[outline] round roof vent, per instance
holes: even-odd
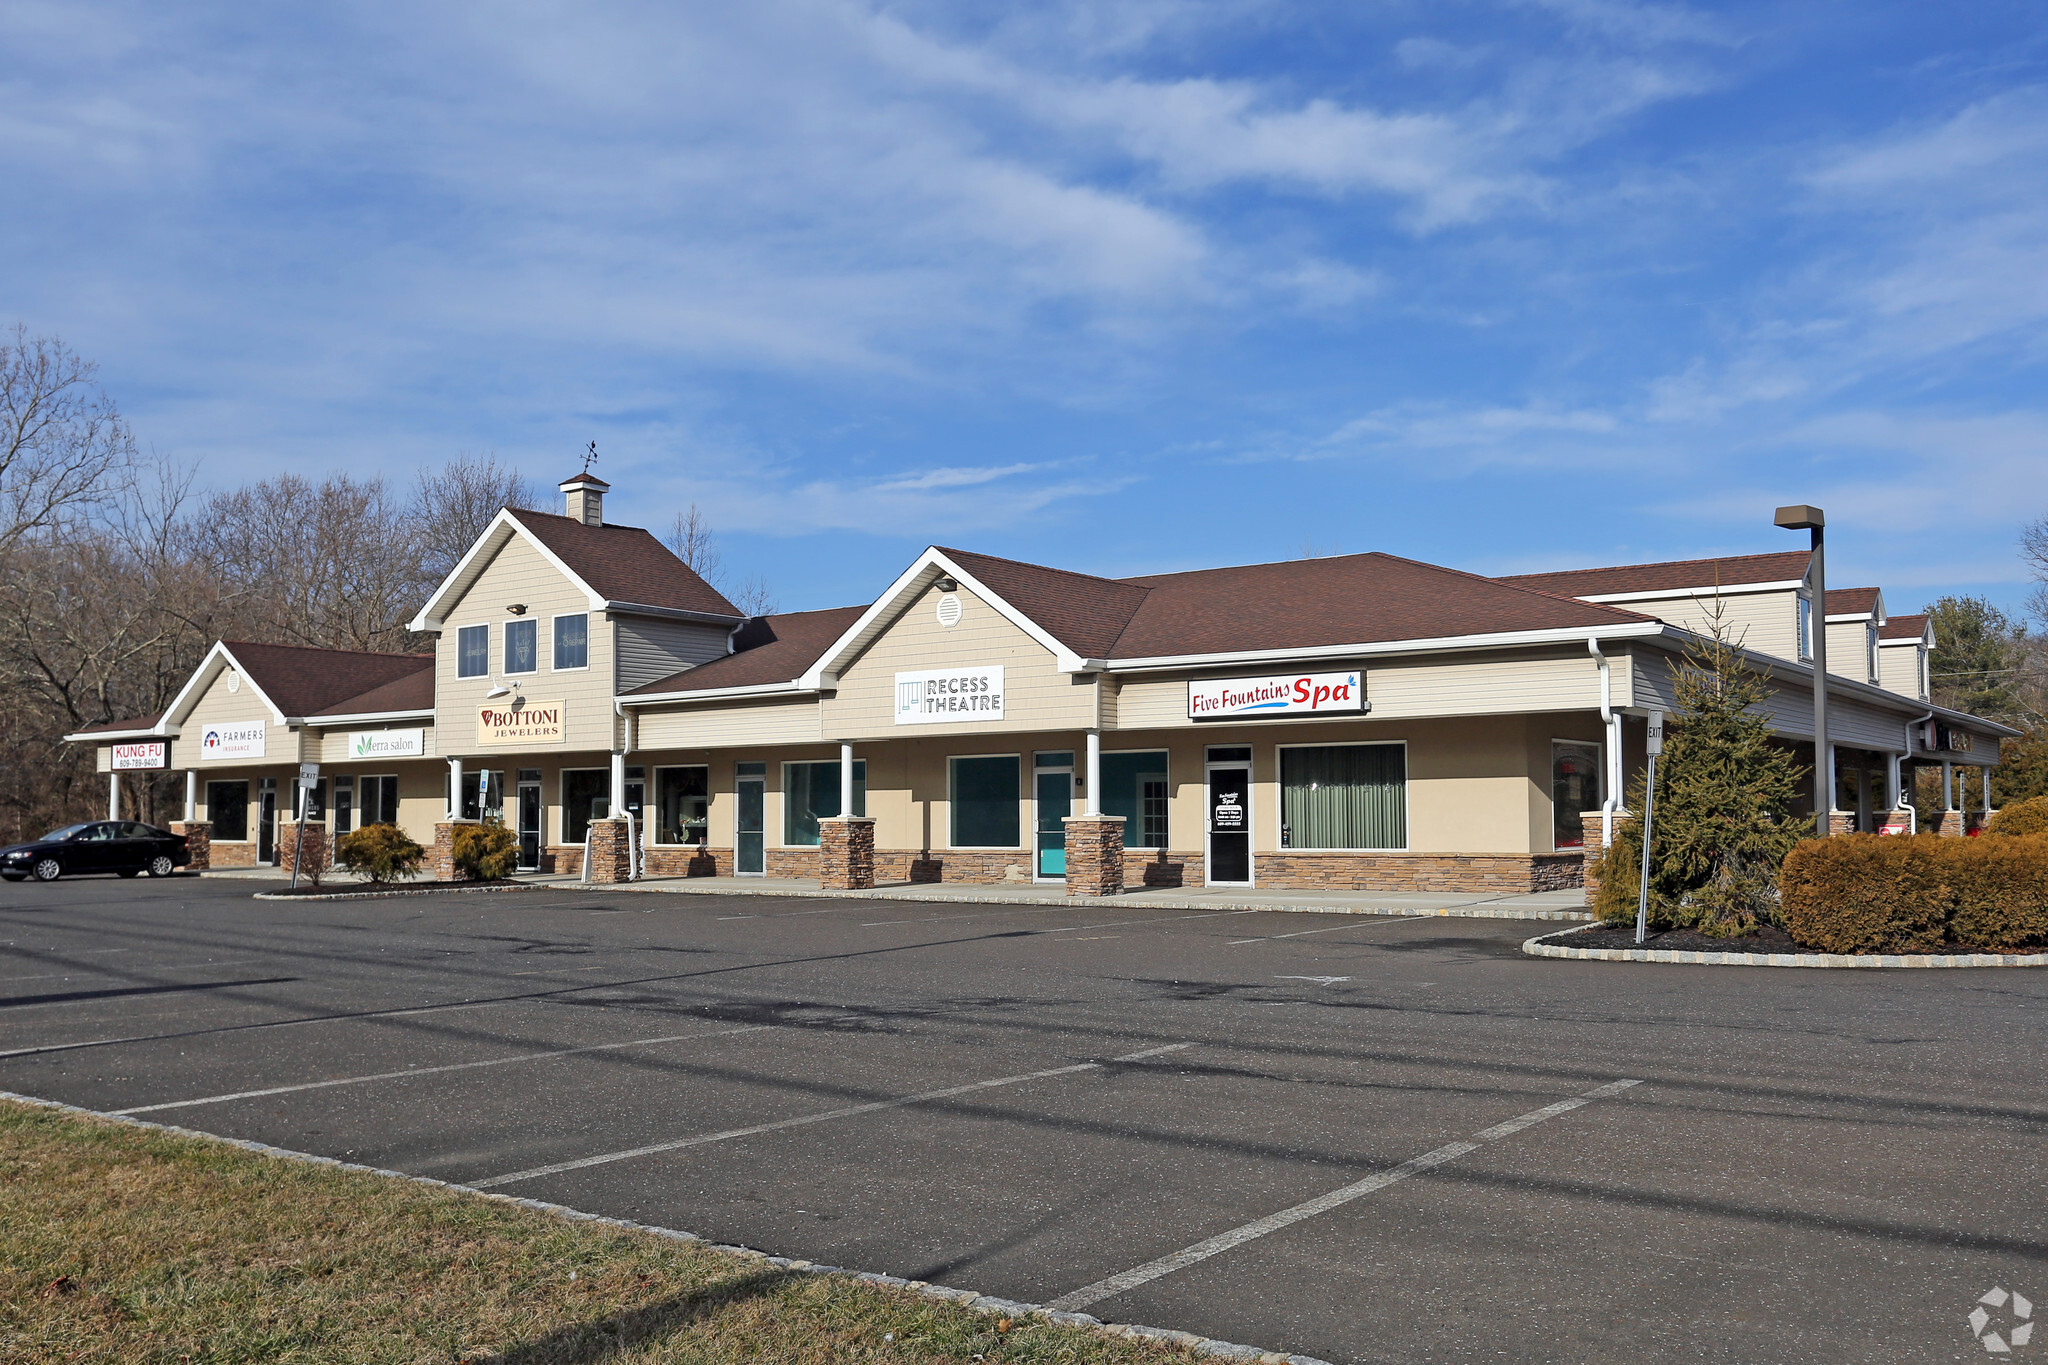
[[[963,609],[959,597],[952,593],[946,593],[939,598],[936,607],[936,619],[943,628],[952,628],[961,618]]]

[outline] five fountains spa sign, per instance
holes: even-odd
[[[995,721],[1004,720],[1004,666],[984,667],[924,672],[900,672],[895,675],[896,691],[895,724]]]
[[[1343,673],[1277,674],[1248,678],[1190,681],[1188,685],[1188,717],[1195,719],[1292,714],[1355,713],[1367,710],[1361,671]]]
[[[477,713],[477,743],[485,745],[540,743],[563,743],[565,736],[565,702],[558,700],[545,701],[525,701],[511,705],[487,703],[479,706]]]

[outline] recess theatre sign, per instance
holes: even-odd
[[[1193,719],[1290,714],[1360,712],[1366,709],[1362,673],[1355,671],[1346,673],[1302,674],[1270,674],[1261,677],[1190,681],[1188,685],[1188,716]]]
[[[1004,667],[986,667],[925,672],[900,672],[896,674],[895,724],[995,721],[1004,720]]]
[[[562,743],[565,737],[565,703],[559,700],[546,701],[525,701],[509,705],[485,703],[479,706],[477,712],[477,744],[484,745]]]

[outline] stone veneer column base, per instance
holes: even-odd
[[[453,881],[458,879],[453,857],[453,841],[455,831],[463,825],[478,823],[474,821],[443,821],[435,823],[433,843],[429,851],[427,862],[428,875],[431,879],[441,881]]]
[[[1082,815],[1064,817],[1064,830],[1066,895],[1115,895],[1122,893],[1124,881],[1123,836],[1125,816]]]
[[[1857,833],[1857,815],[1853,812],[1831,812],[1828,817],[1830,835],[1844,835]]]
[[[278,868],[288,875],[296,872],[302,876],[319,876],[331,869],[325,823],[307,823],[303,830],[303,857],[302,861],[301,828],[297,821],[281,823],[277,843]]]
[[[168,827],[172,833],[185,837],[190,854],[189,871],[203,872],[211,869],[211,822],[171,822]]]
[[[876,884],[875,823],[874,817],[856,816],[841,816],[820,818],[819,876],[822,888],[830,890],[871,890]]]
[[[1966,835],[1969,821],[1966,812],[1959,810],[1947,810],[1938,815],[1932,831],[1942,837],[1962,838]]]
[[[1605,851],[1605,832],[1602,813],[1596,810],[1581,813],[1584,861],[1583,869],[1584,903],[1589,907],[1594,904],[1598,888],[1597,864]],[[1619,810],[1613,813],[1613,825],[1617,835],[1625,828],[1633,824],[1633,814]]]
[[[631,851],[627,820],[607,818],[590,821],[590,867],[585,870],[585,880],[594,883],[623,883],[631,880]]]

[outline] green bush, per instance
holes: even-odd
[[[1787,929],[1800,944],[1820,951],[1846,953],[1899,953],[1955,951],[2031,951],[2048,944],[2048,839],[1967,839],[1856,835],[1801,842],[1787,859],[1779,884]]]
[[[368,877],[372,882],[383,883],[415,876],[426,858],[426,850],[391,823],[369,824],[343,837],[336,844],[334,858],[338,865]]]
[[[1984,833],[1988,835],[2013,836],[2026,836],[2048,833],[2048,795],[2029,799],[1995,811]]]
[[[499,880],[510,876],[517,866],[518,843],[516,835],[500,823],[494,822],[456,825],[452,842],[452,862],[462,878],[480,880]]]

